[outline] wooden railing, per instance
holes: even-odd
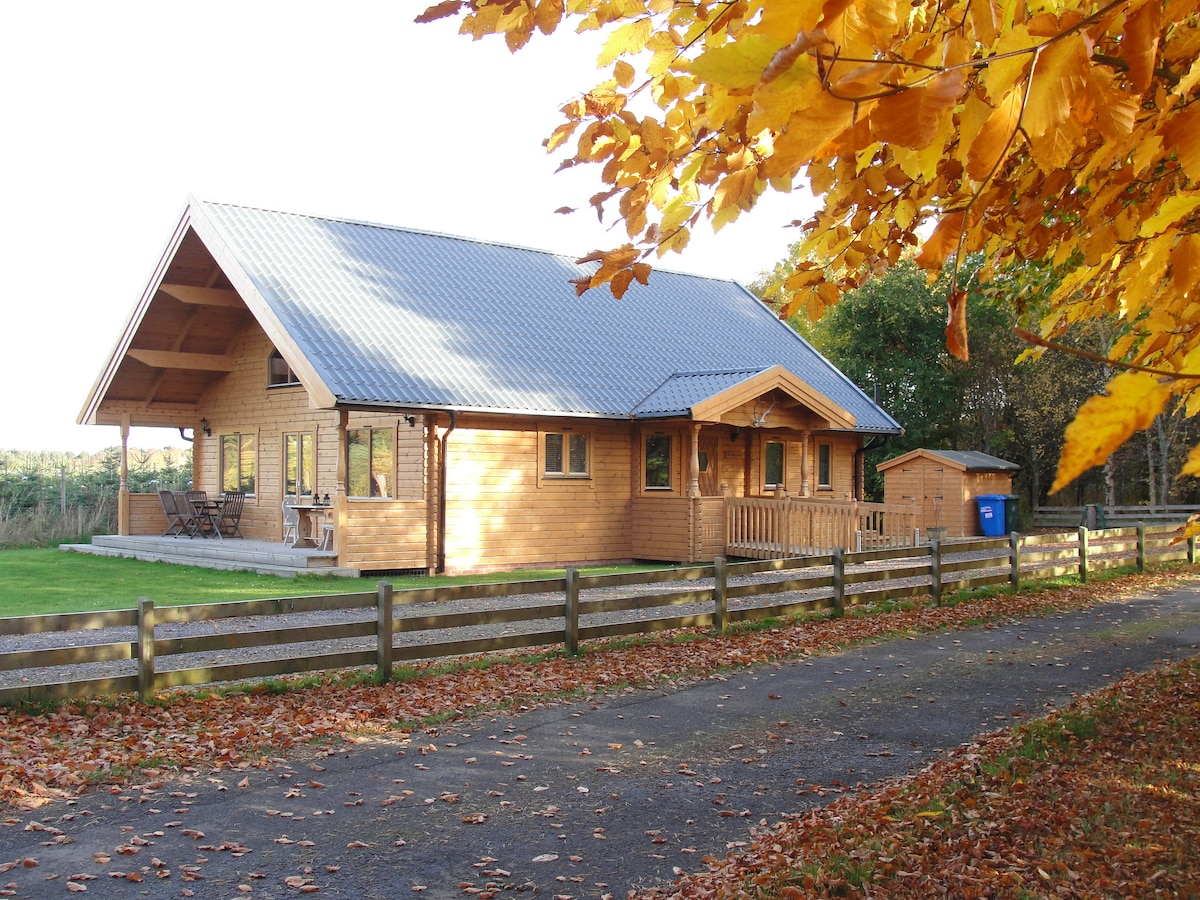
[[[835,547],[855,551],[916,546],[919,541],[917,530],[919,506],[785,497],[781,498],[730,498],[726,500],[726,553],[730,556],[758,559],[779,559],[807,555],[830,553]]]
[[[25,672],[30,683],[0,688],[0,704],[138,692],[143,698],[172,687],[274,677],[290,673],[372,666],[380,678],[389,678],[397,661],[450,657],[558,644],[575,653],[581,641],[688,627],[725,629],[726,624],[914,596],[931,596],[939,604],[942,592],[1075,573],[1085,580],[1097,569],[1120,565],[1145,566],[1177,559],[1195,563],[1195,539],[1173,544],[1179,530],[1166,526],[1127,529],[949,542],[916,549],[902,548],[730,564],[720,558],[710,565],[615,575],[584,576],[571,569],[561,578],[512,583],[438,587],[394,592],[385,581],[369,592],[163,607],[143,599],[136,610],[0,618],[0,635],[34,635],[57,631],[55,649],[0,652],[0,672]],[[202,658],[186,655],[219,652],[223,658],[250,648],[279,648],[276,657],[254,661],[199,664]],[[489,599],[488,608],[431,615],[408,606],[475,599]],[[203,633],[180,637],[158,637],[158,628],[171,623],[210,623]],[[119,674],[88,677],[73,666],[125,660]],[[342,621],[315,625],[299,614],[339,611]],[[497,608],[496,598],[530,598],[527,604]],[[749,601],[730,609],[729,600],[773,596],[778,602]],[[525,626],[525,630],[497,628],[480,637],[480,626]],[[123,628],[132,635],[118,640],[109,629]],[[361,610],[357,621],[345,621],[351,610]],[[219,622],[238,619],[219,632]]]

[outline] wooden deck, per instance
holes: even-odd
[[[98,555],[122,557],[215,569],[245,571],[288,577],[305,574],[359,577],[359,569],[338,566],[337,551],[322,551],[310,548],[292,548],[281,542],[245,539],[217,540],[181,537],[97,535],[93,537],[91,544],[60,544],[62,550]]]

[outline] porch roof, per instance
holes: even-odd
[[[861,431],[899,433],[901,426],[769,309],[738,283],[656,270],[646,285],[634,284],[619,302],[602,289],[577,298],[569,282],[593,268],[547,252],[377,224],[283,213],[190,200],[151,281],[81,413],[80,422],[112,421],[120,409],[136,424],[183,424],[195,416],[194,399],[185,393],[200,372],[206,385],[229,369],[226,344],[237,326],[253,315],[297,375],[317,408],[370,407],[621,418],[659,414],[686,394],[709,399],[735,382],[724,375],[703,381],[677,375],[690,372],[757,373],[779,366],[840,414],[843,425]],[[194,348],[163,323],[165,309],[186,321],[182,307],[211,318],[221,327],[190,329],[210,342]]]
[[[773,391],[780,390],[825,420],[827,428],[851,430],[856,426],[856,418],[845,409],[779,365],[761,369],[718,372],[677,373],[670,376],[634,409],[634,417],[641,418],[687,416],[697,420],[720,421],[723,415]]]

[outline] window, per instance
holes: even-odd
[[[269,357],[268,370],[268,387],[280,386],[297,385],[301,382],[289,365],[283,358],[277,349],[273,349]]]
[[[256,434],[227,434],[222,436],[221,453],[222,491],[239,491],[248,494],[255,494],[256,460]]]
[[[818,444],[818,463],[817,467],[818,483],[818,489],[832,489],[831,469],[832,461],[832,446],[829,444]]]
[[[395,469],[394,442],[394,428],[353,428],[347,432],[348,454],[348,495],[354,497],[390,497],[394,494],[392,482]]]
[[[783,442],[773,441],[766,441],[764,449],[764,484],[767,489],[772,489],[784,486],[785,482],[784,468],[785,452],[785,446]]]
[[[671,436],[662,434],[651,434],[645,438],[645,488],[650,489],[671,489],[671,482],[672,441]]]
[[[285,457],[285,496],[309,495],[313,493],[315,481],[314,475],[315,469],[314,436],[309,433],[284,435]]]
[[[547,475],[555,475],[581,477],[589,475],[588,444],[588,435],[568,432],[566,433],[545,433],[544,438],[545,459],[543,472]]]

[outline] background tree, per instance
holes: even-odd
[[[1013,261],[1050,260],[1065,273],[1033,329],[1045,338],[1061,338],[1083,321],[1114,315],[1120,330],[1112,348],[1118,376],[1082,407],[1061,459],[1055,487],[1060,487],[1105,458],[1178,396],[1189,415],[1199,412],[1200,337],[1193,310],[1200,273],[1200,62],[1200,20],[1193,0],[1027,0],[1020,4],[979,0],[662,0],[447,0],[428,9],[417,21],[461,15],[463,31],[477,38],[497,32],[516,51],[537,31],[549,35],[568,17],[580,29],[609,29],[598,63],[610,76],[564,109],[565,120],[546,144],[567,154],[564,165],[596,164],[603,187],[590,201],[598,212],[615,211],[630,242],[586,257],[600,264],[578,289],[608,284],[616,295],[650,274],[645,256],[683,247],[701,217],[719,228],[753,207],[762,193],[806,182],[823,206],[805,225],[801,262],[786,284],[788,312],[804,307],[814,320],[843,294],[897,263],[906,247],[922,245],[916,263],[932,271],[982,251],[985,279]],[[948,347],[967,358],[966,293],[950,278]],[[1200,473],[1200,452],[1194,451],[1184,469]]]

